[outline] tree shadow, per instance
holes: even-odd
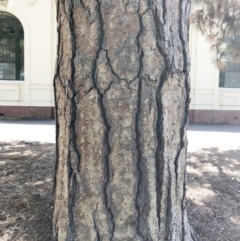
[[[47,241],[51,240],[51,227],[53,208],[53,179],[55,156],[55,144],[47,144],[36,142],[22,142],[13,142],[9,143],[5,142],[0,142],[0,149],[1,153],[0,158],[0,240],[5,241],[13,241],[17,240],[32,241]]]
[[[0,221],[0,241],[15,241],[19,240],[28,241],[47,241],[51,240],[51,227],[53,208],[53,179],[55,159],[55,144],[47,144],[36,142],[23,142],[0,143]],[[188,154],[188,173],[187,200],[189,219],[200,241],[238,241],[240,236],[240,150],[234,150],[222,151],[217,148],[211,148]]]
[[[188,154],[188,165],[187,170],[188,174],[187,201],[189,218],[190,222],[198,236],[200,241],[238,241],[240,236],[240,149],[223,151],[217,148],[205,148],[198,152]]]

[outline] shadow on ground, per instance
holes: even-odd
[[[53,177],[55,157],[55,144],[50,144],[23,142],[12,142],[10,143],[0,143],[0,149],[1,153],[0,158],[0,241],[47,241],[51,240],[51,226],[53,207]]]
[[[51,226],[53,207],[53,181],[55,157],[55,145],[36,142],[17,142],[5,143],[1,142],[0,145],[1,156],[0,154],[0,241],[51,241]],[[199,238],[199,241],[239,241],[240,233],[240,149],[234,150],[223,151],[217,148],[211,148],[209,149],[203,149],[198,152],[188,154],[188,169],[187,203],[190,222]]]
[[[188,154],[188,166],[187,170],[188,174],[188,185],[187,189],[188,209],[190,222],[198,236],[200,241],[239,241],[240,233],[240,149],[234,150],[223,151],[217,148],[211,148],[209,149],[203,149],[198,152]]]

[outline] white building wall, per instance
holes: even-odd
[[[57,37],[56,28],[57,30],[55,0],[9,0],[6,6],[0,5],[0,11],[4,11],[15,15],[21,22],[24,28],[25,62],[25,77],[24,81],[8,81],[0,80],[0,116],[2,113],[1,106],[38,107],[54,107],[53,79],[55,68]],[[232,123],[230,119],[228,120],[224,117],[226,111],[237,111],[231,113],[234,123],[240,122],[240,88],[235,89],[231,88],[219,88],[219,72],[213,63],[214,54],[210,49],[210,46],[200,32],[191,27],[190,32],[191,71],[191,94],[190,115],[193,122],[206,122],[223,123],[227,122]],[[201,117],[210,115],[208,120]]]
[[[24,81],[9,81],[0,80],[0,106],[54,106],[53,83],[54,68],[56,52],[56,27],[55,0],[8,0],[8,5],[0,5],[0,11],[2,11],[10,13],[17,17],[21,22],[24,29],[25,77]]]
[[[206,41],[204,36],[202,36],[201,32],[192,27],[190,30],[190,41],[191,63],[191,100],[190,109],[195,110],[240,110],[240,88],[225,88],[219,87],[219,71],[213,63],[214,55],[210,48],[210,44]]]

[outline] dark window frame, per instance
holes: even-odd
[[[15,40],[15,58],[14,62],[10,62],[10,60],[7,62],[3,62],[6,60],[2,60],[1,64],[8,63],[14,63],[15,65],[15,78],[4,78],[0,76],[0,80],[9,80],[9,81],[13,80],[22,81],[24,80],[24,76],[23,76],[21,77],[20,69],[22,63],[23,67],[23,75],[24,75],[24,32],[23,27],[21,23],[18,18],[13,15],[9,13],[0,11],[0,24],[5,23],[6,23],[12,28],[15,30],[15,34],[4,33],[0,32],[0,41],[4,39],[10,40]],[[20,47],[20,41],[22,41],[23,42],[22,51],[22,60],[21,62]],[[11,17],[14,21],[9,20],[6,16]],[[1,43],[0,46],[1,48]]]
[[[240,88],[240,63],[238,63],[228,62],[225,68],[220,70],[219,73],[219,87],[222,88],[229,88],[236,89]]]

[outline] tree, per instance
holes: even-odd
[[[159,240],[184,241],[192,240],[186,214],[185,199],[186,151],[187,146],[186,131],[189,103],[189,68],[188,33],[190,4],[188,0],[162,0],[120,0],[116,1],[102,0],[91,1],[81,0],[57,0],[58,42],[58,52],[56,74],[54,79],[56,108],[56,128],[57,156],[55,180],[55,198],[53,224],[53,240],[58,241],[121,241],[155,241]]]
[[[195,5],[195,9],[191,15],[191,21],[202,33],[211,44],[212,49],[213,49],[216,55],[216,64],[219,69],[224,68],[227,62],[240,62],[240,2],[237,0],[192,0]]]

